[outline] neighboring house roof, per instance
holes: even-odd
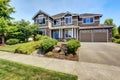
[[[98,16],[102,17],[102,14],[97,14],[87,13],[83,13],[85,14],[80,14],[80,17],[84,17],[91,16]]]

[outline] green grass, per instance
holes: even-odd
[[[16,49],[23,44],[26,44],[24,43],[21,44],[11,45],[0,46],[0,51],[5,51],[10,52],[14,52],[15,50]]]
[[[0,80],[77,80],[77,76],[69,74],[58,72],[45,69],[33,66],[22,64],[18,64],[20,63],[13,62],[6,60],[0,59]]]
[[[10,45],[0,46],[0,51],[13,52],[15,52],[16,49],[20,47],[23,47],[24,46],[28,49],[28,47],[26,47],[27,46],[31,47],[36,45],[31,45],[33,44],[39,44],[41,42],[39,41],[34,41],[36,42],[32,41],[32,42],[22,43],[16,44],[14,45]]]

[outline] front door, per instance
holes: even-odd
[[[53,33],[53,38],[57,40],[59,39],[59,30],[54,30]]]

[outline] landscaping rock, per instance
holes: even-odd
[[[61,47],[60,46],[56,46],[53,50],[53,52],[57,53],[61,51]]]

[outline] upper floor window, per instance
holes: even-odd
[[[61,21],[59,20],[54,20],[54,25],[61,25]]]
[[[94,18],[83,18],[83,24],[90,24],[94,22],[93,19]]]
[[[38,25],[39,24],[46,24],[46,19],[43,15],[39,15],[36,21]]]
[[[68,16],[66,17],[65,18],[65,24],[72,24],[72,16]]]

